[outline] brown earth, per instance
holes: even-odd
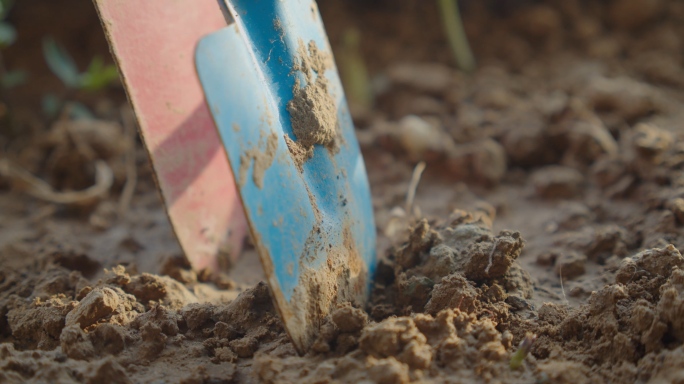
[[[97,123],[43,120],[24,114],[39,83],[3,96],[11,114],[5,116],[0,142],[0,314],[0,382],[212,382],[361,382],[684,383],[684,231],[684,2],[657,0],[463,2],[466,26],[480,69],[468,76],[454,69],[433,3],[376,1],[320,2],[333,47],[341,47],[345,31],[353,25],[361,31],[361,55],[366,61],[376,99],[371,109],[353,109],[372,187],[381,259],[368,308],[338,307],[329,317],[309,354],[298,356],[281,326],[252,249],[219,278],[190,270],[175,241],[156,192],[144,152],[134,139],[113,95],[98,95]],[[26,195],[27,186],[7,171],[10,164],[38,176],[60,191],[81,189],[95,183],[95,160],[105,161],[113,173],[108,197],[81,199],[78,204],[58,204]],[[20,32],[28,27],[30,10],[19,4],[14,17]],[[36,31],[20,42],[28,58],[39,45]],[[519,369],[510,367],[523,339],[528,353]],[[137,181],[134,195],[128,200],[126,190],[132,179]],[[15,57],[6,59],[10,67],[23,62]],[[84,58],[94,51],[84,46]]]

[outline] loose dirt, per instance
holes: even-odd
[[[251,249],[227,273],[217,277],[190,269],[173,240],[143,151],[137,151],[138,183],[130,208],[119,215],[117,206],[126,177],[122,151],[127,138],[117,127],[117,113],[100,112],[116,139],[81,141],[106,148],[89,153],[69,139],[83,130],[64,120],[1,136],[2,156],[62,190],[79,189],[94,184],[93,160],[107,161],[114,174],[112,194],[81,205],[58,205],[23,195],[20,182],[0,178],[0,313],[0,382],[183,382],[314,382],[667,383],[684,382],[684,217],[684,69],[684,5],[679,2],[618,0],[590,3],[566,0],[541,2],[463,2],[466,27],[480,67],[469,77],[454,70],[434,4],[407,2],[321,2],[320,7],[334,49],[353,22],[360,29],[362,54],[374,79],[375,107],[355,116],[373,193],[380,260],[368,306],[337,303],[327,317],[309,353],[299,356],[285,333]],[[417,161],[427,164],[411,205],[405,202]],[[510,364],[522,341],[537,336],[520,368]]]
[[[300,40],[298,51],[299,61],[293,70],[302,72],[306,79],[306,84],[302,87],[300,80],[296,78],[293,90],[293,98],[288,104],[287,108],[290,113],[293,131],[297,139],[296,143],[302,146],[305,151],[312,154],[311,150],[316,143],[334,150],[339,133],[337,118],[337,106],[328,89],[328,80],[324,75],[326,70],[332,67],[332,60],[330,54],[319,50],[315,42],[311,41],[306,45]],[[295,159],[301,158],[298,154],[294,152]]]

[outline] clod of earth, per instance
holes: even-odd
[[[294,145],[287,144],[299,165],[302,158],[306,159],[312,156],[312,149],[314,145],[321,145],[333,150],[339,143],[340,136],[337,118],[337,106],[328,89],[328,81],[325,75],[325,71],[332,66],[332,60],[329,54],[319,50],[314,41],[308,42],[308,49],[301,40],[298,51],[299,63],[295,66],[295,70],[300,71],[305,77],[303,87],[300,79],[296,78],[293,90],[293,99],[288,103],[287,108],[290,114],[293,131],[296,138],[296,143],[303,149],[295,149]]]

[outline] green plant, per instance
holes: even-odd
[[[536,340],[537,336],[533,334],[528,333],[523,339],[515,353],[511,357],[509,365],[511,369],[518,369],[521,367],[524,360],[530,352],[533,345]]]
[[[358,29],[354,28],[349,28],[343,33],[342,48],[340,56],[340,67],[342,74],[342,78],[346,94],[352,108],[358,108],[365,112],[372,107],[374,101],[374,97],[367,69],[361,52],[360,45],[361,35]]]
[[[438,0],[444,28],[446,34],[453,54],[458,67],[463,71],[469,73],[475,70],[476,66],[476,61],[472,52],[464,30],[458,5],[456,0]]]
[[[6,19],[14,3],[14,0],[0,0],[0,49],[7,48],[15,42],[17,37],[17,32],[13,25],[6,21]],[[22,70],[16,70],[10,71],[6,69],[1,56],[0,57],[0,86],[3,88],[8,89],[21,84],[27,80],[28,76],[27,72]]]
[[[14,3],[14,0],[0,0],[0,47],[3,48],[8,46],[14,43],[16,39],[16,31],[14,27],[9,23],[5,21]]]
[[[73,59],[64,48],[60,45],[51,37],[46,37],[43,41],[43,52],[47,63],[52,72],[70,89],[74,89],[90,91],[97,91],[103,89],[117,81],[118,77],[116,66],[112,65],[105,65],[102,57],[96,57],[92,59],[86,71],[81,73],[78,69]]]

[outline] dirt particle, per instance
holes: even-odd
[[[585,366],[576,362],[568,361],[550,361],[540,365],[539,368],[546,379],[553,383],[566,384],[580,384],[589,383],[588,374],[587,370]]]
[[[669,149],[673,144],[674,139],[671,133],[656,126],[651,124],[639,123],[634,129],[633,145],[641,157],[651,159],[661,154]]]
[[[129,378],[125,369],[114,360],[110,358],[111,359],[104,359],[99,363],[94,365],[88,373],[87,371],[85,375],[87,378],[86,383],[89,384],[105,383],[118,384],[131,384],[132,382]]]
[[[657,307],[661,320],[668,325],[668,330],[672,336],[680,342],[684,342],[684,324],[681,320],[684,316],[684,271],[680,269],[674,269],[667,282],[661,289],[661,296]]]
[[[125,289],[128,293],[132,294],[139,300],[145,303],[149,302],[151,300],[158,301],[166,297],[167,293],[166,287],[161,277],[146,273],[140,275],[133,278],[130,283],[126,284]]]
[[[502,231],[499,235],[487,241],[479,242],[474,242],[468,245],[466,249],[459,252],[455,253],[456,270],[461,272],[469,279],[475,281],[480,281],[504,276],[508,271],[511,266],[521,253],[524,246],[524,241],[518,232]]]
[[[586,91],[590,106],[600,113],[604,113],[611,112],[616,113],[623,119],[629,122],[649,114],[657,109],[657,105],[654,97],[654,91],[652,87],[644,83],[631,79],[622,77],[616,78],[610,78],[598,77],[591,81]]]
[[[584,255],[576,252],[568,252],[562,254],[557,260],[555,264],[555,271],[558,276],[563,279],[574,279],[584,274],[585,272],[585,264],[588,258]]]
[[[219,362],[233,362],[237,361],[238,357],[229,347],[219,347],[214,350],[214,354],[216,358]]]
[[[571,198],[576,196],[580,193],[584,180],[584,176],[576,169],[567,167],[552,165],[540,169],[534,172],[531,176],[531,180],[536,192],[540,197],[547,198]]]
[[[88,338],[86,333],[82,330],[80,326],[74,324],[64,328],[60,336],[60,344],[64,353],[71,358],[79,360],[84,360],[89,359],[95,356],[95,350],[93,345]]]
[[[432,355],[424,335],[420,333],[412,318],[391,318],[365,328],[360,339],[360,349],[372,356],[378,358],[394,357],[398,360],[414,368],[421,369],[427,368],[430,364]]]
[[[98,353],[102,353],[116,355],[124,350],[127,336],[125,328],[119,325],[106,323],[104,324],[98,325],[92,333],[91,341],[95,349]]]
[[[667,205],[676,218],[680,225],[684,225],[684,198],[673,198],[672,200],[668,201]]]
[[[236,353],[238,357],[244,358],[248,358],[252,357],[258,348],[259,344],[257,339],[251,336],[247,336],[242,338],[230,341],[229,345],[232,351]]]
[[[131,326],[136,329],[141,329],[144,324],[149,323],[153,323],[160,327],[163,333],[170,336],[176,336],[179,332],[178,322],[183,318],[177,312],[173,311],[162,305],[156,305],[146,312],[136,317]]]
[[[461,273],[455,273],[443,278],[440,283],[436,284],[432,292],[431,297],[425,308],[425,312],[434,315],[446,308],[459,309],[466,312],[473,312],[478,304],[477,301],[479,294],[473,284],[466,279]]]
[[[448,152],[447,167],[453,176],[460,179],[471,180],[490,186],[498,184],[504,176],[507,169],[507,162],[506,153],[504,147],[496,141],[491,139],[484,139],[472,142],[467,145],[458,145],[454,147]]]
[[[626,284],[633,281],[637,281],[643,278],[651,279],[656,278],[668,278],[675,268],[684,268],[684,258],[678,250],[672,245],[668,245],[667,247],[659,249],[654,249],[646,250],[632,257],[624,259],[615,277],[615,281],[619,283]]]
[[[220,321],[215,324],[213,332],[215,337],[222,339],[231,340],[235,339],[240,336],[240,334],[235,327]]]
[[[439,126],[434,125],[419,116],[411,115],[406,115],[398,123],[398,128],[396,131],[397,139],[406,151],[408,151],[409,158],[416,161],[424,158],[427,152],[440,153],[444,153],[452,149],[454,144],[450,136]]]
[[[354,333],[361,331],[368,322],[368,317],[365,312],[357,308],[352,307],[350,303],[345,303],[340,305],[332,312],[331,317],[334,324],[341,332]]]
[[[180,312],[189,330],[198,330],[206,326],[208,326],[214,312],[214,309],[212,305],[195,303],[196,304],[191,304],[183,308]]]
[[[113,289],[104,287],[96,289],[91,292],[81,301],[77,307],[67,314],[66,319],[66,326],[77,324],[84,329],[91,325],[96,323],[105,318],[112,315],[117,309],[121,303],[119,296]]]

